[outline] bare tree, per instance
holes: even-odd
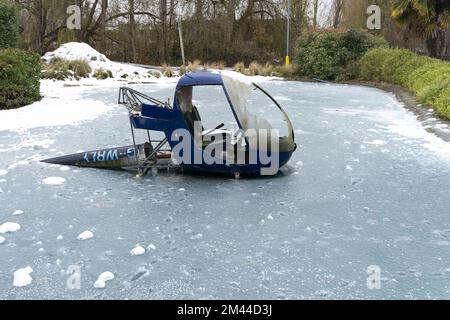
[[[106,20],[108,5],[108,0],[102,0],[102,6],[100,19],[101,27],[101,37],[100,46],[102,51],[106,50],[105,49],[106,43]]]
[[[167,21],[168,17],[167,6],[167,0],[160,0],[159,17],[160,21],[159,36],[160,58],[161,62],[166,62],[168,61],[167,38]]]
[[[318,18],[319,4],[319,0],[313,0],[313,28],[316,29],[318,24]]]

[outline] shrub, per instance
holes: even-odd
[[[225,65],[226,65],[224,61],[217,61],[219,62],[214,62],[209,65],[210,68],[212,69],[223,70],[225,69]]]
[[[365,32],[353,30],[350,30],[344,33],[328,32],[313,32],[300,39],[298,47],[298,71],[299,75],[313,78],[318,78],[324,80],[345,80],[355,78],[358,74],[357,62],[362,55],[368,50],[372,48],[387,46],[383,38],[377,37]]]
[[[67,62],[68,64],[68,69],[74,72],[75,76],[79,78],[85,78],[89,77],[89,76],[92,71],[92,70],[89,64],[86,60],[71,60]]]
[[[40,78],[41,68],[39,55],[21,50],[17,49],[6,49],[0,51],[0,109],[10,109],[30,104],[35,101],[39,100],[40,96]]]
[[[181,65],[183,66],[180,66],[179,70],[178,75],[181,76],[185,75],[187,73],[187,69],[185,65]]]
[[[197,59],[192,62],[189,62],[188,66],[186,68],[186,73],[190,72],[194,72],[198,70],[201,65],[202,62],[199,60]]]
[[[433,106],[441,117],[450,120],[450,63],[432,58],[417,55],[410,51],[405,49],[395,49],[380,48],[370,50],[359,60],[359,78],[363,80],[380,82],[381,81],[399,85],[413,92],[422,103]]]
[[[214,70],[224,70],[226,65],[224,61],[217,61],[219,62],[205,63],[203,65],[203,70],[205,71],[213,69]]]
[[[162,65],[162,69],[161,71],[164,76],[169,78],[174,76],[174,75],[173,71],[171,67],[165,63]]]
[[[261,69],[261,75],[264,76],[272,76],[274,71],[274,67],[270,63],[266,63]]]
[[[44,66],[44,70],[42,72],[42,78],[47,79],[57,80],[60,81],[65,80],[70,78],[74,78],[74,73],[70,70],[69,70],[67,62],[63,60],[58,58],[53,58],[48,64]]]
[[[296,67],[292,64],[288,65],[285,65],[279,66],[275,68],[273,74],[274,74],[281,77],[288,78],[292,77],[296,72]]]
[[[109,78],[113,78],[113,75],[111,71],[103,68],[98,68],[100,69],[95,70],[94,75],[95,78],[99,80],[104,80]]]
[[[49,79],[61,81],[69,79],[74,79],[79,80],[80,78],[84,78],[88,77],[92,71],[87,61],[83,60],[66,60],[59,58],[52,58],[48,64],[44,66],[44,69],[42,77],[45,79]]]
[[[160,71],[156,70],[152,70],[148,71],[148,74],[150,77],[161,78],[162,74]]]
[[[233,68],[234,71],[237,72],[245,74],[246,72],[246,67],[244,62],[239,62],[235,64]]]
[[[19,22],[18,13],[15,7],[11,5],[4,3],[0,2],[0,49],[4,48],[8,48],[15,47],[17,43],[19,34]]]
[[[254,76],[261,75],[262,71],[262,67],[258,62],[254,61],[250,63],[248,70],[248,74],[252,76]]]

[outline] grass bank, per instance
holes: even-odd
[[[390,83],[395,85],[399,85],[404,88],[413,93],[421,103],[434,108],[439,116],[446,120],[450,120],[450,63],[445,61],[417,55],[408,50],[402,49],[376,48],[366,52],[359,62],[359,79],[365,81]]]

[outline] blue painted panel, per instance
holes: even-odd
[[[159,106],[153,105],[143,104],[141,113],[143,117],[157,118],[163,120],[170,120],[174,119],[174,114],[173,110],[169,109],[166,109]]]

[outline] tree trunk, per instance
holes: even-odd
[[[430,56],[436,58],[446,60],[450,60],[450,58],[447,54],[447,46],[446,31],[440,28],[436,30],[435,34],[429,37],[428,38],[426,42],[427,43],[427,47]]]
[[[319,4],[319,0],[314,0],[313,5],[313,28],[315,29],[317,28],[318,12]]]
[[[135,13],[134,15],[135,9],[135,4],[134,0],[128,0],[129,6],[129,20],[130,40],[130,44],[129,42],[130,48],[130,52],[131,56],[130,58],[130,62],[135,63],[136,61],[136,32]]]
[[[34,46],[36,51],[40,53],[43,41],[42,36],[41,38],[42,33],[40,32],[42,23],[42,13],[41,15],[42,9],[42,1],[40,0],[36,0],[34,4],[34,13],[36,21],[36,37]]]
[[[195,3],[195,16],[196,20],[200,21],[203,17],[203,0],[196,0]]]
[[[46,19],[47,11],[44,6],[42,0],[37,0],[34,2],[34,6],[33,8],[35,19],[36,27],[35,31],[36,37],[34,43],[34,50],[42,54],[44,53],[44,43],[45,39],[44,39],[46,31]]]
[[[236,0],[229,0],[226,9],[227,14],[226,29],[225,40],[229,47],[232,45],[233,36],[233,32],[235,24],[236,18]]]
[[[83,21],[83,4],[84,0],[77,0],[77,5],[80,7],[81,11],[81,28],[78,30],[76,30],[76,38],[78,42],[83,42],[84,40],[84,26],[85,28]]]
[[[333,28],[336,29],[339,27],[340,22],[342,13],[343,5],[343,0],[335,0],[334,2],[335,6],[334,9]]]
[[[435,15],[434,16],[434,22],[437,26],[435,31],[432,35],[427,38],[427,48],[431,57],[442,59],[449,60],[450,57],[446,56],[447,48],[446,30],[443,27],[442,20],[445,13],[444,6],[444,0],[440,1],[435,1],[434,8]]]
[[[101,38],[100,42],[101,52],[105,52],[106,46],[106,19],[108,4],[108,0],[102,0],[102,4],[101,17],[100,16],[101,22]]]
[[[160,59],[162,63],[167,63],[168,59],[167,40],[167,19],[168,15],[167,8],[167,0],[160,0],[160,32],[159,36],[160,50]]]

